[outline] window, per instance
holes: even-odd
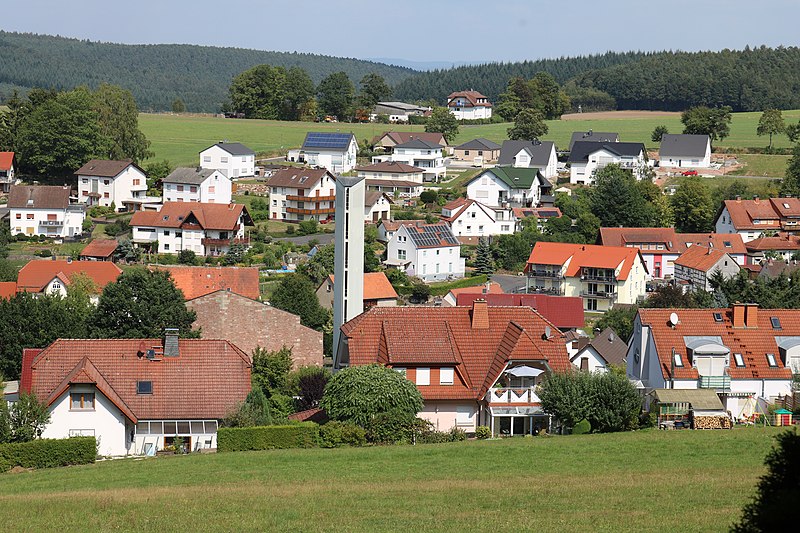
[[[397,253],[397,258],[400,260],[405,260],[406,258],[406,250],[398,250]]]
[[[222,162],[220,163],[228,163],[228,157],[221,157],[220,161]]]
[[[197,191],[197,187],[195,186],[190,186],[190,192],[192,193],[196,193]]]
[[[20,218],[21,220],[21,213],[16,213],[15,218],[19,220]],[[88,195],[88,194],[89,193],[85,194]]]
[[[148,393],[148,395],[153,393],[152,381],[137,381],[137,394],[143,395]]]
[[[108,192],[104,192],[103,195],[104,198],[108,198],[110,197],[110,193]]]
[[[596,311],[597,309],[597,300],[595,299],[587,299],[586,303],[587,309],[587,310],[592,311]]]
[[[745,365],[742,354],[740,353],[734,353],[734,359],[736,367],[744,367]]]
[[[430,385],[430,368],[416,368],[416,385]]]
[[[170,235],[170,231],[168,230],[164,230],[163,233],[164,236],[168,236]]]
[[[177,192],[183,192],[184,190],[184,186],[182,185],[177,185]]]
[[[52,288],[55,290],[59,290],[61,289],[61,285],[59,281],[54,281],[52,285]]]
[[[139,178],[135,178],[134,180],[133,178],[133,185],[136,186],[140,185],[140,180]]]
[[[164,244],[164,250],[166,251],[170,250],[170,245],[168,244]]]
[[[775,356],[773,353],[767,353],[766,355],[767,361],[770,367],[777,367],[777,364]]]
[[[175,232],[175,237],[178,238],[182,238],[182,232],[178,231]]]
[[[70,394],[71,402],[70,410],[95,410],[95,397],[94,393],[84,392],[74,392]]]
[[[465,150],[464,153],[465,156],[469,156],[470,152],[467,150]]]
[[[107,186],[110,184],[110,181],[108,180],[104,180],[103,183],[106,187]]]
[[[215,186],[209,186],[208,190],[209,194],[214,194],[215,192]]]
[[[30,213],[26,214],[26,219],[28,220],[32,220],[34,219],[34,215],[33,213]]]
[[[203,156],[203,161],[207,163],[211,162],[211,156]]]
[[[674,366],[677,367],[683,367],[684,365],[679,353],[675,352],[673,352],[673,358]]]
[[[454,369],[451,367],[444,367],[440,369],[440,384],[445,385],[452,385],[454,382]]]
[[[778,330],[782,329],[780,321],[781,320],[777,317],[772,317],[770,318],[771,324],[773,329],[778,329]]]

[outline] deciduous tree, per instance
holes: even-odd
[[[442,107],[436,107],[432,112],[425,126],[425,132],[432,132],[441,133],[447,142],[451,143],[459,133],[459,125],[458,121],[448,108]]]
[[[139,128],[138,121],[139,110],[131,92],[118,86],[102,83],[93,94],[93,107],[96,112],[101,135],[105,137],[108,149],[105,155],[110,159],[120,160],[129,158],[135,162],[139,162],[154,155],[149,149],[150,143]]]
[[[391,89],[388,85],[383,77],[378,74],[373,72],[366,75],[360,80],[361,91],[358,100],[358,105],[364,110],[371,111],[378,102],[387,100],[391,97],[392,93]]]
[[[667,126],[663,125],[658,125],[660,126],[656,126],[651,135],[651,141],[656,143],[660,143],[664,134],[668,134],[669,132]]]
[[[773,135],[787,132],[786,131],[786,125],[779,109],[766,109],[760,117],[757,129],[758,136],[769,135],[769,146],[768,148],[771,152],[772,148]]]
[[[512,140],[527,140],[531,141],[539,138],[548,132],[548,126],[544,121],[543,116],[539,111],[532,109],[524,109],[515,117],[514,126],[507,130],[508,137]]]
[[[632,174],[613,164],[605,167],[596,173],[595,186],[591,198],[591,212],[600,219],[602,226],[607,227],[645,227],[650,225],[652,215],[652,211],[640,188]]]
[[[280,281],[270,300],[274,307],[300,316],[302,325],[319,330],[326,322],[328,313],[320,306],[315,292],[316,288],[308,278],[300,274],[289,274]]]
[[[726,106],[711,108],[704,106],[697,106],[684,111],[681,116],[681,121],[684,125],[684,134],[705,134],[710,136],[712,143],[717,140],[721,140],[728,136],[730,131],[731,115],[732,107]]]
[[[39,400],[36,395],[23,392],[19,395],[18,400],[11,406],[9,415],[11,442],[28,442],[40,438],[51,417],[47,404],[43,401]]]
[[[676,231],[686,233],[694,233],[710,231],[713,225],[714,207],[709,187],[698,177],[684,177],[679,181],[677,191],[671,198],[670,202],[674,215]]]
[[[337,72],[331,74],[322,80],[317,88],[318,103],[321,111],[327,115],[332,115],[337,117],[340,121],[347,120],[352,116],[354,103],[355,91],[354,85],[345,72]]]
[[[781,183],[780,196],[785,197],[791,196],[796,197],[800,197],[800,142],[793,147],[792,156],[788,161],[785,176]]]

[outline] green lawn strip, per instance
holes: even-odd
[[[353,531],[496,531],[500,529],[558,531],[722,531],[738,518],[741,506],[750,499],[776,428],[737,429],[730,431],[647,431],[622,434],[540,438],[433,445],[327,450],[288,450],[111,461],[85,466],[4,475],[0,484],[0,503],[8,523],[24,524],[29,530],[42,530],[57,522],[61,531],[109,530],[150,531],[172,526],[178,516],[182,527],[206,531],[256,530]]]
[[[785,155],[744,154],[743,154],[736,155],[739,162],[744,163],[743,167],[727,174],[729,175],[738,175],[759,176],[781,178],[785,176],[788,161],[791,156]]]

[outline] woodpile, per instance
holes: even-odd
[[[693,425],[694,429],[731,429],[732,425],[729,417],[722,415],[716,416],[693,416]]]

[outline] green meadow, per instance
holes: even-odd
[[[189,531],[366,531],[370,532],[507,531],[724,531],[738,519],[741,507],[752,497],[758,477],[764,472],[763,462],[777,428],[739,428],[727,431],[642,431],[617,434],[520,438],[432,445],[244,452],[105,461],[92,465],[0,475],[0,510],[7,528],[28,531],[163,531],[177,528]]]

